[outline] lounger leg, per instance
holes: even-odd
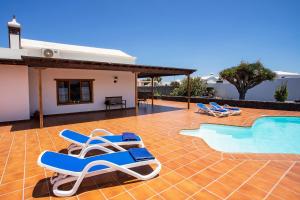
[[[154,177],[159,173],[161,169],[161,165],[159,161],[157,160],[153,161],[152,163],[157,165],[156,169],[152,172],[150,174],[144,175],[138,173],[130,169],[105,161],[95,161],[91,163],[88,164],[78,177],[74,176],[70,176],[65,178],[61,178],[56,180],[53,186],[53,193],[57,196],[69,196],[74,195],[77,191],[82,181],[88,172],[90,168],[94,166],[101,165],[105,165],[112,168],[112,169],[120,171],[130,175],[140,180],[146,180],[150,179]],[[74,182],[72,181],[76,181],[73,187],[69,190],[60,190],[59,187],[67,183]]]
[[[119,168],[119,171],[121,171],[134,177],[140,180],[148,180],[153,178],[157,175],[158,175],[161,169],[161,165],[160,162],[157,161],[155,164],[157,165],[156,169],[152,172],[151,173],[146,175],[142,175],[134,171],[129,169]]]
[[[69,150],[73,148],[79,146],[73,143],[66,149]]]
[[[53,193],[57,196],[70,196],[74,195],[77,191],[84,177],[83,173],[80,177],[70,177],[60,180],[56,181],[53,186]],[[72,181],[76,181],[73,187],[69,190],[60,190],[59,187],[67,183],[74,182]]]
[[[77,150],[82,150],[82,147],[80,146],[75,146],[75,147],[68,149],[68,154],[70,155],[74,155],[76,154],[71,153]]]

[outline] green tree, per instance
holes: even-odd
[[[161,77],[154,77],[154,81],[158,81],[156,82],[161,83],[162,79]]]
[[[286,101],[288,97],[288,95],[287,82],[284,83],[283,82],[280,86],[279,85],[275,91],[274,97],[277,101],[282,102]]]
[[[162,79],[161,77],[154,77],[153,79],[155,83],[156,80],[157,83],[161,83]],[[145,85],[151,85],[151,78],[146,78],[142,80],[148,81],[150,82]]]
[[[191,96],[201,96],[204,94],[205,94],[207,86],[206,82],[204,81],[199,77],[194,77],[196,78],[190,78],[191,90]],[[186,96],[188,95],[187,84],[187,78],[186,78],[184,79],[183,79],[179,86],[180,87],[175,88],[171,93],[172,96]]]
[[[178,88],[180,85],[180,83],[176,81],[172,81],[170,84],[170,86],[174,88]]]
[[[272,80],[274,79],[276,74],[269,69],[265,68],[261,62],[259,61],[258,61],[254,63],[241,62],[238,66],[231,67],[220,72],[220,74],[219,74],[221,78],[226,80],[232,84],[236,87],[239,93],[239,99],[244,101],[247,91],[252,88],[266,80]]]

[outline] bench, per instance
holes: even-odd
[[[147,99],[150,99],[152,96],[152,92],[138,92],[138,104],[139,106],[141,102],[146,103],[147,103]]]
[[[121,105],[122,110],[125,106],[126,109],[126,100],[124,100],[123,101],[122,96],[115,96],[113,97],[105,97],[105,100],[106,110],[109,109],[110,111],[111,106],[120,105]]]

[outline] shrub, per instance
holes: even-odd
[[[201,96],[205,94],[207,86],[206,82],[204,81],[199,77],[194,77],[196,78],[190,78],[191,90],[191,96]],[[183,79],[179,86],[180,87],[175,88],[171,93],[172,96],[187,96],[187,78],[186,78],[184,79]]]
[[[283,83],[279,86],[277,88],[275,91],[274,98],[277,100],[275,101],[283,102],[287,100],[288,96],[288,94],[287,83],[285,83],[287,82]]]

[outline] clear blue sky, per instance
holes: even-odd
[[[46,1],[32,0],[21,1],[11,0],[0,0],[0,46],[7,46],[8,41],[6,24],[14,13],[22,26],[22,36],[25,38],[106,48],[120,49],[138,58],[137,63],[143,64],[169,66],[188,68],[196,68],[199,75],[205,75],[212,72],[217,73],[223,69],[237,64],[242,60],[251,62],[259,59],[268,67],[274,70],[282,70],[296,72],[300,72],[300,0],[183,0],[179,1],[173,0],[57,0]]]

